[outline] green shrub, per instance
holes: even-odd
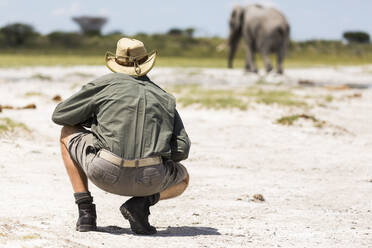
[[[63,32],[57,31],[49,34],[48,33],[48,38],[50,42],[52,45],[56,45],[68,48],[74,48],[78,47],[82,44],[83,40],[83,36],[81,34],[70,32]]]

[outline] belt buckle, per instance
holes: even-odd
[[[138,168],[139,166],[139,160],[137,158],[135,161],[135,167]]]

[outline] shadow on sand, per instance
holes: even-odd
[[[190,236],[211,235],[220,235],[222,234],[217,231],[217,229],[209,227],[198,227],[183,226],[179,227],[168,227],[164,229],[160,227],[155,235],[150,235],[153,236],[159,237],[180,236],[178,237],[186,236]],[[101,232],[108,233],[115,235],[130,234],[134,234],[131,230],[130,228],[123,228],[116,226],[108,226],[104,227],[97,227],[97,232]]]

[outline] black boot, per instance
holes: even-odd
[[[96,222],[96,211],[95,204],[90,203],[92,204],[79,204],[79,216],[78,220],[76,224],[76,231],[83,232],[91,231],[95,231],[97,229]]]
[[[158,193],[153,195],[144,197],[133,197],[124,203],[120,208],[120,210],[125,219],[128,219],[132,231],[137,234],[149,235],[154,234],[157,232],[155,227],[151,226],[148,221],[148,217],[150,214],[149,207],[155,205],[159,200],[160,194]]]
[[[95,204],[93,204],[93,198],[90,193],[91,192],[80,192],[74,194],[75,199],[75,203],[78,205],[79,211],[79,216],[78,220],[76,224],[76,230],[82,232],[93,231],[97,229],[96,222],[96,211]]]

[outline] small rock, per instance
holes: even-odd
[[[315,84],[313,81],[307,80],[299,80],[298,84],[304,86],[312,87],[316,85]]]
[[[259,201],[265,201],[265,200],[262,194],[255,194],[254,196],[253,194],[253,199]]]
[[[59,95],[55,95],[52,99],[53,101],[58,102],[62,101],[62,97]]]

